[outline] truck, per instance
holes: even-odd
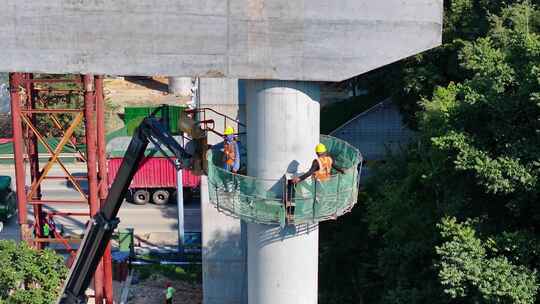
[[[176,193],[177,181],[177,173],[173,164],[174,160],[168,157],[146,157],[143,161],[136,173],[130,185],[127,197],[129,201],[135,204],[143,205],[151,201],[153,203],[157,205],[166,205]],[[193,174],[191,170],[182,170],[184,195],[188,197],[199,191],[200,181],[200,176]],[[110,188],[116,176],[122,162],[124,158],[118,157],[108,158],[108,182]]]
[[[128,202],[141,205],[151,202],[157,205],[166,205],[176,193],[177,181],[177,174],[174,164],[174,158],[168,155],[164,155],[156,152],[153,147],[149,147],[145,153],[145,157],[141,163],[130,184],[126,198]],[[117,175],[119,169],[124,158],[123,155],[131,137],[120,137],[111,140],[107,146],[108,162],[108,184],[110,188]],[[194,193],[198,193],[200,184],[200,176],[195,175],[192,170],[182,170],[184,197],[189,199]],[[179,142],[179,137],[174,138]]]

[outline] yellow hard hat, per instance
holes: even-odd
[[[318,144],[315,149],[316,153],[323,153],[327,152],[326,146],[323,144]]]
[[[224,135],[228,136],[229,135],[233,135],[235,133],[233,128],[231,127],[227,127],[224,132]]]

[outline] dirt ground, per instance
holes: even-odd
[[[202,304],[202,284],[193,284],[181,281],[171,281],[164,277],[159,275],[153,275],[145,280],[131,286],[127,303],[132,304],[160,304],[165,303],[165,287],[167,282],[171,282],[172,286],[175,290],[173,303],[192,304]]]
[[[122,115],[123,115],[125,106],[135,106],[186,103],[189,99],[168,94],[168,81],[166,77],[159,77],[128,77],[106,78],[104,82],[105,99],[109,102],[108,110],[114,112],[108,118],[106,127],[108,132],[115,130],[123,126]]]

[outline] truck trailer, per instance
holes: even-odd
[[[141,205],[152,202],[157,205],[166,205],[176,193],[177,181],[177,176],[176,169],[173,164],[174,160],[168,157],[146,157],[142,162],[133,179],[129,187],[128,194],[128,201]],[[184,193],[185,196],[190,196],[194,192],[199,191],[201,177],[193,174],[191,170],[182,170]],[[110,187],[115,179],[124,157],[110,157],[108,160],[108,182]]]

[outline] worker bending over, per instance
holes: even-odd
[[[237,173],[240,167],[240,152],[239,145],[234,135],[235,131],[232,127],[227,127],[224,132],[224,138],[223,142],[214,147],[223,151],[223,159],[224,169],[233,173]]]
[[[341,173],[345,173],[343,170],[335,166],[332,157],[328,153],[325,144],[318,144],[315,149],[316,150],[317,158],[313,160],[311,167],[308,172],[298,177],[293,177],[292,182],[296,184],[302,181],[311,176],[312,176],[317,180],[323,182],[327,180],[331,177],[331,172],[332,168]]]

